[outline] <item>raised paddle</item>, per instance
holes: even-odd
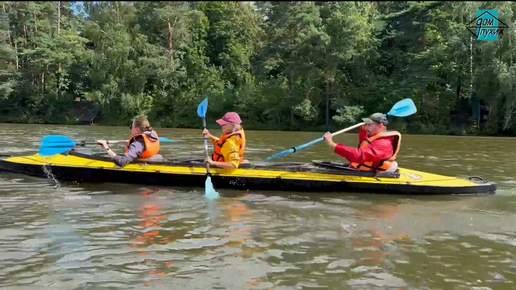
[[[413,101],[409,97],[396,103],[386,115],[385,113],[386,118],[388,116],[405,117],[413,114],[417,112],[417,109]],[[280,157],[283,157],[288,155],[299,151],[306,148],[318,143],[324,140],[324,136],[320,138],[310,142],[281,152],[269,158],[265,159],[265,161],[270,161]],[[333,136],[335,136],[361,126],[365,124],[363,122],[344,129],[331,134]]]
[[[96,145],[99,143],[95,142],[77,141],[65,136],[57,135],[50,135],[44,137],[41,143],[39,154],[43,156],[51,156],[63,153],[72,149],[77,146]],[[107,141],[108,145],[109,144],[125,143],[129,141],[126,140],[116,140],[112,141]],[[167,138],[163,138],[159,137],[160,142],[174,142],[177,140],[171,140]]]
[[[211,175],[209,167],[209,163],[205,162],[206,167],[207,171],[205,185],[205,194],[207,198],[212,199],[218,198],[219,196],[218,192],[216,191],[215,190],[211,181]],[[205,118],[208,107],[208,98],[205,98],[199,105],[197,109],[197,114],[198,112],[199,117],[201,117],[203,121],[203,129],[206,129],[206,122]],[[204,145],[206,154],[206,158],[209,158],[208,149],[208,145],[207,140],[208,139],[204,138]]]

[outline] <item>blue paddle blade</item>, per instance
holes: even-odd
[[[402,100],[395,104],[387,115],[399,117],[404,117],[415,114],[417,111],[417,109],[413,101],[409,98]]]
[[[42,140],[42,144],[43,144],[50,143],[48,144],[55,143],[64,143],[75,142],[75,141],[68,137],[59,135],[48,135],[50,136],[45,136]]]
[[[44,137],[41,143],[40,149],[38,153],[43,156],[51,156],[63,153],[72,149],[76,146],[76,142],[70,138],[65,136],[57,135],[51,135]]]
[[[72,149],[73,147],[72,148],[68,147],[44,147],[46,148],[41,148],[38,153],[42,156],[51,156],[63,153],[68,151]]]
[[[161,142],[174,142],[168,138],[164,137],[160,137],[159,140]]]
[[[205,117],[208,107],[208,98],[205,98],[199,105],[197,110],[198,116],[202,118]]]
[[[205,182],[205,194],[208,199],[214,199],[219,197],[219,195],[217,191],[216,192],[211,181],[211,176],[210,178],[209,174]]]

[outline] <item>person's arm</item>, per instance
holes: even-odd
[[[203,132],[204,137],[209,137],[207,138],[211,139],[212,144],[214,145],[219,139],[218,137],[214,136],[209,133],[208,129],[204,129]]]
[[[104,149],[105,149],[110,157],[114,162],[117,166],[123,167],[130,163],[135,159],[143,153],[144,147],[143,141],[136,139],[129,147],[129,152],[123,155],[118,155],[111,150],[104,142],[99,141]]]
[[[368,138],[367,134],[367,130],[366,129],[367,125],[362,125],[364,126],[361,126],[359,133],[359,143]]]
[[[345,158],[350,162],[362,163],[367,162],[375,162],[388,159],[393,155],[393,150],[392,145],[388,139],[384,139],[371,143],[367,148],[363,149],[356,148],[345,146],[341,144],[337,144],[333,152]]]
[[[136,159],[142,154],[144,150],[144,146],[143,141],[136,139],[138,140],[133,141],[129,147],[129,151],[123,155],[118,155],[112,158],[115,164],[121,167],[123,167],[127,165]]]
[[[116,153],[113,152],[107,144],[107,141],[105,140],[97,140],[98,145],[99,145],[107,152],[111,159],[115,156],[116,156]]]

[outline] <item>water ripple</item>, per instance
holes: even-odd
[[[449,138],[433,138],[431,145],[426,137],[408,136],[401,161],[415,169],[445,174],[469,175],[479,172],[504,184],[500,194],[487,197],[410,197],[355,194],[332,195],[272,192],[234,192],[211,203],[206,201],[203,190],[111,184],[62,184],[56,190],[53,181],[1,172],[0,180],[0,287],[11,289],[39,289],[44,286],[58,289],[370,289],[513,289],[516,281],[516,198],[512,168],[516,160],[516,153],[498,154],[497,146],[509,148],[516,144],[511,138],[488,143],[490,149],[483,152],[464,152],[464,142],[451,142]],[[10,127],[9,138],[0,139],[0,153],[19,154],[35,152],[42,136],[55,133],[57,126],[14,126]],[[255,133],[260,141],[252,145],[249,158],[262,159],[290,144],[278,144],[277,137],[301,144],[321,136],[312,133],[270,132],[262,135]],[[124,139],[127,132],[115,127],[61,126],[62,133],[73,138],[88,136],[93,139],[109,135],[114,139]],[[163,145],[165,154],[190,157],[203,150],[202,143],[192,139],[180,144]],[[309,161],[313,159],[335,159],[333,153],[314,148],[308,148],[294,157],[288,156],[285,161]],[[161,136],[195,136],[199,131],[183,129],[163,129]],[[499,160],[495,168],[489,168],[493,160]],[[115,152],[122,152],[123,146],[114,147]],[[11,144],[25,144],[15,148]]]

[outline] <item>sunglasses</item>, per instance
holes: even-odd
[[[134,127],[132,125],[134,124],[130,123],[129,125],[129,129],[132,129]]]

